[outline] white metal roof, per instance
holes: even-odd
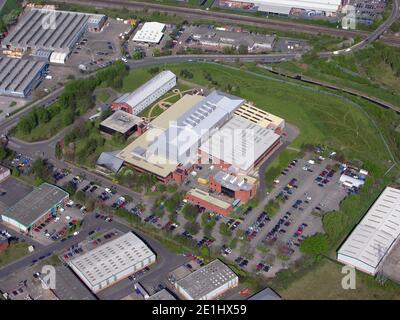
[[[168,70],[166,70],[161,72],[141,86],[132,93],[128,93],[115,100],[116,103],[126,103],[131,106],[134,107],[140,103],[167,83],[177,77],[174,73]]]
[[[83,277],[94,287],[106,280],[109,279],[113,282],[113,277],[119,273],[140,263],[146,259],[155,255],[147,245],[132,232],[129,232],[94,249],[76,258],[72,259],[69,263],[74,270],[78,271],[78,275]]]
[[[200,150],[218,159],[231,164],[235,167],[245,171],[247,171],[261,155],[273,145],[280,137],[274,130],[262,127],[244,118],[235,115],[232,119],[228,121],[225,125],[200,147]]]
[[[329,12],[337,12],[341,4],[341,0],[252,0],[250,2],[260,6],[260,9],[266,11],[285,14],[289,13],[291,8],[298,8],[308,10],[322,11]]]
[[[194,300],[199,300],[201,299],[215,290],[223,286],[233,280],[239,277],[226,265],[222,262],[217,259],[195,271],[177,282],[176,285],[182,289]]]
[[[400,234],[400,190],[391,187],[387,187],[378,198],[359,224],[354,230],[339,250],[338,253],[338,259],[344,263],[348,263],[362,270],[370,270],[374,273],[382,259],[387,253]]]
[[[159,154],[165,152],[165,158],[173,161],[185,163],[188,158],[185,158],[186,152],[204,138],[207,138],[212,133],[210,130],[219,126],[224,119],[227,119],[228,115],[233,113],[238,107],[244,103],[243,99],[225,94],[217,91],[213,91],[204,99],[196,104],[189,110],[180,116],[166,131],[164,137],[159,139],[153,143],[150,150],[158,150]]]
[[[166,25],[158,22],[146,22],[141,29],[137,32],[133,38],[133,41],[141,42],[158,43],[159,43],[161,39],[163,36],[163,31]]]

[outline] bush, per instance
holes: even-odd
[[[301,252],[314,256],[327,253],[329,249],[329,242],[327,236],[324,234],[319,234],[321,233],[314,235],[306,238],[305,240],[301,242],[300,249]]]

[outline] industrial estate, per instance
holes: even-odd
[[[0,9],[0,130],[0,300],[216,300],[355,299],[346,288],[339,288],[345,267],[354,270],[358,299],[398,299],[400,295],[400,168],[398,163],[400,134],[399,52],[398,48],[400,1],[338,0],[177,1],[176,5],[149,1],[123,5],[112,1],[51,1],[26,2],[9,0]],[[56,271],[56,286],[46,274],[49,265]],[[204,12],[204,21],[193,20],[197,13]],[[263,29],[262,18],[272,25]],[[350,28],[349,20],[359,28]]]

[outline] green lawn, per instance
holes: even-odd
[[[12,243],[11,246],[4,251],[0,253],[0,267],[4,266],[12,262],[13,261],[18,259],[28,254],[28,247],[29,245],[25,242],[15,242],[17,243]]]
[[[395,300],[400,299],[400,287],[389,281],[383,286],[379,284],[371,277],[361,273],[357,272],[356,281],[356,290],[344,290],[341,285],[342,278],[346,275],[341,273],[341,265],[326,259],[324,259],[318,266],[296,281],[288,288],[278,292],[285,299],[316,300],[329,299],[350,299],[355,300],[380,299]]]
[[[138,69],[130,72],[130,74],[125,78],[123,83],[123,87],[121,91],[125,93],[127,92],[131,92],[135,90],[147,81],[151,79],[153,76],[148,71],[148,69]]]
[[[391,48],[376,44],[363,51],[356,55],[350,54],[333,58],[328,60],[324,59],[315,59],[298,62],[292,61],[278,64],[274,66],[297,74],[298,73],[317,79],[364,92],[398,106],[400,106],[400,78],[398,73],[393,67],[391,61],[385,61],[385,58],[380,57],[380,51],[387,50],[394,56],[400,56],[400,50],[396,48]]]
[[[105,90],[99,90],[96,94],[96,98],[99,100],[104,103],[110,98],[110,93]]]

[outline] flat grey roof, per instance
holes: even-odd
[[[247,172],[261,156],[275,144],[280,137],[274,130],[262,127],[240,116],[235,115],[210,137],[205,143],[201,145],[200,150],[233,166]]]
[[[98,165],[105,167],[110,170],[114,172],[118,172],[120,168],[121,168],[123,164],[123,160],[118,158],[116,155],[120,152],[119,151],[115,151],[113,152],[102,152],[99,157],[96,163]]]
[[[268,45],[272,46],[276,38],[274,35],[270,35],[260,34],[245,32],[227,31],[214,29],[210,29],[204,26],[196,28],[193,32],[193,36],[198,40],[216,43],[229,44],[237,46],[241,45],[245,45],[251,47],[256,44],[261,44]]]
[[[44,183],[25,196],[14,205],[7,209],[2,215],[12,219],[27,227],[31,226],[35,222],[40,218],[55,205],[62,201],[64,199],[70,195],[65,191],[56,186],[46,183]]]
[[[40,71],[48,64],[42,61],[29,60],[25,59],[13,59],[4,57],[0,57],[0,94],[24,94],[25,91],[31,84],[35,79]]]
[[[33,49],[50,49],[56,51],[68,52],[75,42],[78,35],[87,28],[89,19],[98,16],[84,13],[63,11],[53,10],[39,9],[35,9],[28,10],[20,20],[18,24],[3,41],[2,45],[4,49],[9,45],[15,48],[27,49],[29,47]]]
[[[198,300],[216,289],[233,280],[238,277],[229,267],[219,260],[217,259],[195,271],[177,282],[177,285],[183,289],[191,296],[193,300]]]
[[[121,133],[124,134],[130,130],[136,125],[143,121],[142,120],[141,118],[121,110],[117,110],[111,115],[106,119],[102,121],[100,125]]]
[[[147,300],[178,300],[166,289],[162,289],[148,298]]]
[[[236,176],[224,171],[220,171],[214,175],[214,179],[218,182],[223,186],[231,190],[236,191],[242,190],[246,191],[250,191],[253,187],[253,184],[249,182],[246,176]]]

